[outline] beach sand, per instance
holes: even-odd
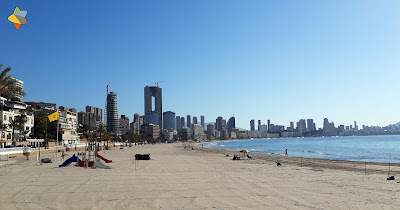
[[[226,157],[227,152],[197,148],[193,150],[188,146],[185,150],[183,144],[160,144],[156,145],[143,145],[124,149],[114,148],[109,151],[102,151],[98,153],[114,162],[107,164],[113,169],[89,169],[71,166],[59,168],[60,161],[41,165],[32,161],[23,164],[0,167],[0,209],[36,209],[40,208],[59,209],[400,209],[400,180],[388,181],[384,164],[368,165],[369,172],[365,176],[363,163],[355,164],[351,162],[331,162],[323,160],[315,160],[316,164],[311,164],[311,160],[305,160],[302,168],[298,163],[299,158],[278,157],[284,166],[277,167],[274,158],[261,155],[251,154],[252,158],[236,161],[231,160],[233,155]],[[135,153],[151,153],[151,160],[134,161]],[[399,166],[393,166],[393,175],[397,178]],[[69,152],[66,159],[75,153]],[[346,167],[339,167],[342,163]]]

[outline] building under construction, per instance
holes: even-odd
[[[107,132],[114,134],[118,134],[119,128],[118,109],[117,98],[117,94],[113,92],[111,92],[107,94],[106,109],[106,116]]]

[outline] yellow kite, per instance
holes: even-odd
[[[51,122],[57,120],[58,120],[58,111],[55,112],[48,116],[49,121]]]

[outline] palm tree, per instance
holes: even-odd
[[[25,114],[21,114],[18,116],[16,116],[16,121],[17,121],[19,125],[18,125],[20,132],[19,132],[20,134],[20,138],[21,136],[21,135],[24,131],[24,126],[27,121],[27,116]]]
[[[16,146],[16,143],[14,141],[14,133],[16,128],[18,128],[19,124],[20,123],[16,120],[11,120],[9,124],[9,128],[10,127],[12,128],[12,132],[11,139],[14,146]]]
[[[102,137],[102,133],[106,132],[105,131],[103,122],[102,124],[101,122],[98,127],[98,129],[100,140]]]
[[[7,128],[8,127],[6,123],[5,125],[1,119],[0,122],[0,126],[1,134],[0,138],[1,140],[0,147],[3,148],[4,147],[3,144],[3,130]]]
[[[7,98],[10,98],[16,95],[20,95],[24,96],[26,94],[22,91],[24,90],[20,87],[17,87],[16,82],[17,82],[13,76],[7,74],[12,70],[10,69],[12,68],[8,67],[3,70],[2,69],[3,64],[0,64],[0,72],[1,70],[0,77],[0,95]]]

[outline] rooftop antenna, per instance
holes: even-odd
[[[164,83],[166,81],[157,82],[159,81],[155,82],[155,83],[157,86],[157,88],[159,83]]]

